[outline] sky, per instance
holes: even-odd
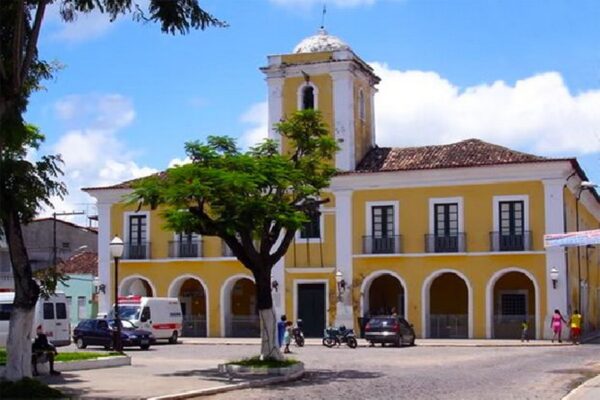
[[[226,135],[238,138],[238,144],[244,148],[267,136],[267,86],[259,68],[267,63],[267,55],[289,53],[304,38],[315,34],[322,22],[322,8],[326,2],[325,29],[348,44],[382,78],[375,100],[377,145],[382,146],[414,146],[450,143],[473,137],[524,152],[551,157],[577,157],[591,181],[600,183],[600,1],[590,0],[204,0],[199,3],[212,14],[230,24],[228,28],[211,28],[181,36],[162,34],[157,24],[135,22],[127,15],[111,23],[106,16],[95,12],[70,23],[61,22],[56,5],[48,11],[39,42],[40,57],[57,61],[63,66],[41,91],[32,96],[26,116],[27,121],[40,127],[47,141],[31,158],[47,153],[60,153],[65,161],[64,179],[70,189],[67,199],[54,201],[56,212],[83,211],[94,213],[94,200],[79,188],[108,185],[157,172],[185,159],[184,142],[204,139],[209,135]]]

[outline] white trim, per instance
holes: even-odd
[[[151,228],[150,211],[141,211],[137,212],[127,211],[123,213],[123,227],[122,238],[126,245],[130,243],[129,233],[130,229],[129,228],[130,216],[138,216],[142,215],[146,217],[146,242],[151,245],[151,237],[150,239]]]
[[[229,314],[231,311],[231,291],[236,282],[241,279],[250,279],[254,284],[256,280],[249,274],[240,273],[234,275],[227,278],[221,286],[220,291],[220,302],[219,306],[220,316],[220,329],[221,337],[226,337],[225,320],[225,313]]]
[[[301,238],[300,233],[301,229],[298,229],[295,233],[294,241],[294,245],[305,245],[308,239],[308,243],[324,243],[325,236],[324,231],[325,227],[324,220],[322,212],[319,216],[319,221],[320,237],[316,238]]]
[[[448,197],[446,198],[429,198],[429,234],[435,234],[434,227],[435,227],[434,220],[435,222],[434,206],[438,204],[458,204],[458,233],[464,233],[464,212],[463,197]],[[459,249],[461,248],[459,245]]]
[[[422,338],[426,338],[430,337],[429,317],[430,313],[430,291],[433,281],[440,276],[446,273],[451,273],[456,275],[464,281],[467,288],[468,296],[468,338],[473,339],[474,319],[474,315],[473,310],[474,306],[473,301],[473,288],[468,277],[461,272],[453,269],[440,269],[432,273],[424,280],[421,293],[422,307],[422,316],[421,320],[422,324]]]
[[[394,232],[394,236],[399,236],[400,214],[399,215],[400,206],[399,201],[367,201],[365,204],[365,229],[364,236],[373,236],[372,227],[372,208],[379,206],[393,206]]]
[[[355,156],[355,132],[354,103],[355,99],[354,88],[354,76],[350,69],[340,69],[330,72],[333,86],[333,107],[334,125],[332,128],[335,133],[335,138],[339,144],[339,150],[336,154],[335,161],[336,168],[343,171],[350,171],[354,170],[356,165]]]
[[[536,181],[555,178],[565,180],[572,169],[569,161],[557,161],[555,162],[547,162],[474,167],[402,171],[338,175],[333,178],[330,187],[330,191],[343,190],[364,190],[381,188],[385,189],[423,187],[442,187],[481,184],[489,185],[490,184],[510,182]]]
[[[297,92],[297,110],[303,110],[303,92],[305,88],[309,86],[313,88],[314,104],[314,110],[319,110],[319,90],[317,86],[311,81],[306,82],[306,81],[299,85]]]
[[[285,272],[288,273],[292,274],[307,273],[321,273],[330,274],[334,272],[336,268],[330,267],[323,268],[315,267],[305,268],[291,267],[287,267],[289,268],[285,268]]]
[[[365,315],[366,308],[369,302],[367,297],[367,301],[365,298],[368,294],[367,292],[369,291],[374,280],[384,275],[390,275],[398,280],[401,285],[403,289],[404,295],[404,304],[403,315],[405,319],[408,319],[408,286],[405,281],[400,275],[393,271],[389,270],[379,270],[370,274],[364,278],[360,288],[360,317]]]
[[[329,310],[330,306],[329,301],[329,279],[293,279],[293,321],[297,321],[298,317],[298,287],[300,284],[304,284],[321,283],[325,285],[325,305],[324,309],[325,317],[325,327],[330,326],[329,315]]]
[[[135,275],[130,275],[123,279],[122,278],[118,287],[118,296],[122,295],[124,287],[129,286],[133,283],[132,282],[139,279],[145,281],[150,287],[152,291],[151,295],[146,297],[158,297],[158,293],[154,284],[149,278],[139,274],[133,274]]]
[[[98,292],[98,313],[109,313],[111,306],[110,297],[114,290],[111,278],[111,258],[109,252],[109,244],[111,240],[111,203],[97,202],[98,218],[98,272],[99,284],[105,284],[105,292]]]
[[[208,287],[205,283],[199,276],[191,274],[184,274],[172,280],[167,291],[168,297],[179,297],[179,293],[183,284],[186,280],[191,279],[198,281],[201,285],[204,291],[205,301],[206,328],[206,333],[207,337],[210,337],[210,298],[209,294]]]
[[[493,226],[491,231],[496,231],[500,232],[499,202],[511,202],[522,201],[524,210],[523,211],[524,225],[523,229],[525,232],[529,231],[529,195],[500,195],[498,196],[493,196]]]
[[[476,256],[495,256],[518,255],[542,255],[547,253],[544,251],[522,251],[510,252],[463,252],[441,253],[411,253],[389,254],[356,254],[352,255],[352,258],[392,258],[396,257],[401,258],[409,258],[413,257],[417,258],[426,257],[437,257],[458,256],[462,257],[469,256],[467,257]]]
[[[535,293],[534,292],[535,300],[535,324],[536,326],[535,339],[540,339],[542,330],[541,321],[540,287],[533,274],[525,269],[516,267],[510,267],[495,272],[488,281],[486,287],[486,338],[491,339],[493,335],[492,329],[493,329],[494,306],[493,297],[494,287],[496,283],[501,277],[510,272],[520,272],[527,276],[533,284]]]

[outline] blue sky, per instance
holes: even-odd
[[[382,79],[376,99],[377,135],[379,145],[404,146],[446,143],[474,137],[527,152],[554,157],[577,156],[591,179],[600,183],[600,1],[422,0],[328,0],[325,21],[327,31],[347,42],[360,57],[372,64]],[[66,162],[66,179],[71,194],[65,201],[55,202],[59,211],[85,208],[84,204],[93,201],[78,188],[114,183],[166,168],[174,160],[183,158],[184,141],[203,139],[210,134],[224,134],[237,137],[244,146],[266,135],[266,83],[258,68],[266,64],[266,55],[288,53],[302,39],[315,33],[321,22],[322,0],[208,0],[200,2],[207,10],[230,24],[230,28],[193,32],[186,36],[163,35],[157,25],[134,23],[128,15],[111,24],[104,15],[93,14],[68,25],[59,20],[56,8],[49,11],[40,42],[41,56],[64,64],[54,80],[46,82],[46,90],[33,95],[27,115],[28,121],[41,127],[47,138],[43,152],[61,152]]]

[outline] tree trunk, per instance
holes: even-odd
[[[257,307],[260,320],[261,340],[261,359],[268,359],[283,360],[284,358],[279,348],[278,344],[276,320],[275,312],[272,306],[272,302],[270,278],[270,267],[261,274],[255,274],[255,278],[257,289]]]
[[[6,376],[8,380],[15,381],[25,377],[31,377],[31,336],[35,305],[39,296],[39,287],[32,277],[32,273],[17,213],[13,211],[8,213],[3,223],[4,231],[9,246],[15,289],[15,295],[9,327],[9,333],[7,343],[7,355]]]

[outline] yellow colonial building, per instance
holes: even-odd
[[[303,320],[307,336],[320,336],[325,326],[336,323],[360,329],[360,319],[370,315],[396,311],[414,324],[418,337],[461,338],[517,338],[523,321],[528,320],[532,337],[550,337],[550,316],[555,308],[566,314],[579,307],[585,320],[584,331],[596,330],[600,322],[600,251],[592,246],[576,248],[544,248],[543,234],[600,228],[600,199],[583,171],[575,158],[548,158],[526,154],[475,139],[439,146],[386,148],[376,146],[374,100],[379,77],[344,42],[322,30],[301,42],[291,54],[268,56],[268,65],[262,68],[268,87],[269,127],[300,108],[320,109],[341,149],[334,160],[340,172],[333,180],[320,216],[299,232],[284,258],[275,266],[272,278],[272,292],[277,313]],[[259,327],[255,309],[255,290],[252,275],[232,255],[220,239],[165,231],[158,212],[126,206],[122,197],[131,192],[129,181],[114,186],[84,189],[98,200],[99,236],[99,279],[108,289],[99,295],[100,311],[108,311],[113,301],[113,264],[109,258],[108,244],[115,233],[125,240],[125,256],[120,263],[118,289],[121,295],[173,296],[181,299],[185,321],[183,334],[189,336],[257,336]],[[268,136],[280,140],[274,129]]]

